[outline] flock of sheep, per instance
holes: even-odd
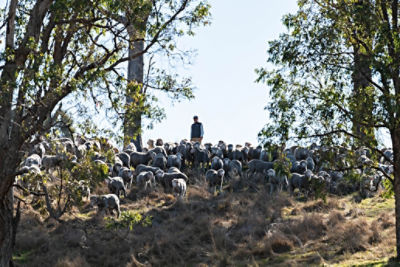
[[[177,197],[182,198],[186,196],[187,186],[196,182],[188,173],[194,170],[205,174],[205,179],[208,184],[210,192],[215,193],[217,187],[221,192],[225,185],[233,191],[237,191],[246,188],[257,190],[259,184],[269,186],[269,194],[287,189],[291,194],[297,189],[306,196],[316,192],[317,187],[331,193],[343,194],[349,191],[362,190],[366,189],[372,191],[377,190],[381,181],[393,173],[393,152],[389,149],[381,150],[381,156],[376,165],[372,158],[372,153],[370,149],[363,147],[353,151],[344,147],[335,147],[319,146],[314,144],[308,147],[293,147],[279,150],[267,151],[260,146],[254,147],[248,142],[244,146],[228,144],[222,141],[215,145],[209,143],[203,144],[183,140],[179,143],[164,143],[161,138],[156,141],[149,140],[148,145],[142,152],[138,152],[134,144],[130,144],[121,151],[104,138],[98,139],[87,139],[81,136],[77,136],[73,140],[66,138],[48,141],[42,141],[34,146],[22,164],[19,174],[30,173],[41,173],[41,171],[50,171],[66,160],[76,164],[90,151],[95,151],[91,159],[96,163],[107,166],[109,176],[106,180],[110,194],[90,196],[90,187],[84,183],[79,184],[92,205],[96,205],[101,209],[116,211],[120,216],[120,200],[121,194],[125,196],[134,183],[138,191],[145,194],[154,190],[159,185],[168,193],[172,193]],[[351,172],[355,173],[362,177],[362,183],[349,184],[345,178]],[[107,160],[103,153],[111,150],[114,154],[113,160]],[[353,152],[356,164],[350,161]],[[283,171],[286,165],[288,171]]]

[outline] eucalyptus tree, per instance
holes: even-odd
[[[162,92],[169,96],[174,100],[186,99],[190,99],[194,97],[192,90],[193,88],[190,77],[185,77],[181,78],[177,73],[170,73],[164,68],[156,68],[157,62],[157,58],[164,57],[163,60],[176,61],[176,59],[187,61],[191,56],[190,51],[183,51],[178,48],[176,42],[177,38],[187,35],[191,36],[194,35],[194,28],[200,25],[205,25],[209,23],[210,12],[209,11],[210,7],[205,0],[186,0],[182,1],[170,0],[160,0],[156,1],[144,0],[140,6],[136,6],[132,9],[127,9],[126,12],[130,18],[135,13],[137,19],[132,23],[123,16],[118,18],[126,24],[129,37],[129,46],[128,55],[142,53],[142,55],[131,59],[128,64],[127,79],[136,83],[140,88],[139,92],[144,99],[157,100],[157,95]],[[141,136],[142,128],[142,119],[149,117],[159,121],[165,116],[163,110],[154,105],[149,106],[150,113],[136,108],[136,113],[129,113],[125,114],[124,123],[124,143],[133,142],[140,152],[142,149],[142,140]],[[150,51],[144,51],[146,44],[152,40],[158,32],[154,31],[160,23],[169,20],[171,21],[170,26],[164,29],[160,35],[156,36],[157,40],[156,46]],[[131,98],[128,93],[126,101],[129,104],[137,105],[137,100]],[[145,74],[144,61],[145,54],[150,59],[148,63],[148,69]],[[137,13],[137,8],[141,11]]]
[[[1,41],[0,58],[0,222],[0,266],[8,266],[12,256],[12,236],[16,233],[13,224],[13,185],[23,154],[36,139],[35,137],[47,132],[55,123],[55,116],[60,113],[62,101],[68,97],[78,100],[82,97],[91,97],[95,88],[101,88],[108,101],[108,105],[119,114],[124,110],[147,109],[144,99],[138,96],[138,86],[121,79],[121,64],[144,54],[159,42],[163,32],[171,28],[175,18],[183,14],[181,8],[171,9],[163,18],[152,25],[150,39],[145,45],[142,51],[134,54],[126,55],[129,36],[127,32],[127,25],[114,18],[121,13],[134,25],[138,19],[143,1],[139,0],[122,1],[113,0],[11,0],[2,8],[0,30]],[[139,100],[137,105],[126,105],[124,100],[127,94]],[[80,116],[90,118],[90,114],[82,110]],[[137,7],[135,12],[125,13],[128,6],[132,10]],[[186,1],[181,1],[176,4],[185,5]]]
[[[267,108],[270,112],[270,123],[259,135],[267,142],[276,143],[285,142],[289,140],[314,139],[324,143],[348,143],[370,147],[376,154],[383,156],[371,134],[379,130],[385,130],[389,132],[394,153],[394,160],[388,159],[394,166],[394,176],[386,176],[393,184],[395,196],[397,260],[400,259],[400,89],[400,33],[398,13],[399,2],[395,0],[342,0],[338,1],[324,0],[298,0],[299,10],[296,14],[285,16],[284,23],[289,31],[270,43],[268,61],[276,66],[273,70],[259,69],[259,81],[264,81],[269,85],[270,101]],[[354,86],[354,61],[365,60],[361,65],[369,67],[359,69],[359,75],[368,82],[363,85]],[[361,131],[354,131],[355,124],[360,126]],[[354,93],[355,88],[360,90],[359,94]],[[365,112],[365,106],[372,111]]]

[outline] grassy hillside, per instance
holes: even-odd
[[[300,201],[290,197],[285,193],[271,198],[262,188],[257,192],[223,193],[217,196],[212,196],[203,182],[197,184],[189,186],[187,199],[182,201],[161,192],[154,192],[147,196],[137,196],[134,189],[127,199],[121,199],[123,215],[120,220],[113,220],[110,216],[91,208],[86,204],[80,209],[75,208],[62,217],[63,222],[48,220],[36,210],[27,206],[23,207],[17,238],[14,259],[17,266],[174,266],[246,266],[310,266],[317,265],[350,266],[354,265],[371,266],[388,264],[389,258],[395,255],[394,200],[377,197],[364,200],[360,203],[354,202],[352,196],[341,197],[329,196],[326,202],[320,200]],[[97,193],[106,192],[106,188],[98,188]]]

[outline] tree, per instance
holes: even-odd
[[[206,1],[192,0],[177,1],[165,0],[158,1],[142,1],[142,5],[138,7],[145,12],[140,13],[140,18],[135,20],[135,25],[123,17],[119,18],[125,22],[129,36],[129,55],[142,53],[142,55],[133,59],[128,62],[128,73],[127,77],[128,81],[136,83],[140,88],[140,94],[146,99],[151,95],[148,89],[153,89],[172,95],[173,100],[181,98],[188,99],[193,98],[191,79],[185,78],[179,82],[179,76],[168,74],[165,70],[157,69],[153,74],[152,70],[155,62],[149,62],[148,66],[147,77],[145,77],[144,64],[144,57],[147,53],[152,60],[154,55],[163,54],[171,60],[178,57],[182,60],[191,55],[186,51],[177,51],[175,39],[184,35],[194,35],[193,28],[200,25],[205,25],[209,23],[209,11],[210,7]],[[142,128],[142,118],[149,114],[143,111],[137,109],[135,114],[126,114],[124,121],[124,143],[133,142],[140,152],[143,146],[141,136]],[[172,26],[165,30],[162,35],[156,37],[158,47],[150,51],[144,51],[145,45],[148,41],[146,37],[154,38],[154,29],[160,21],[170,20]],[[151,112],[150,114],[158,114],[157,120],[161,120],[164,115],[162,109],[157,112]],[[125,13],[132,14],[136,13],[136,9],[128,9]],[[136,104],[131,97],[127,96],[126,102]],[[178,16],[170,15],[172,9],[173,14],[185,13],[183,16]]]
[[[136,92],[126,81],[120,79],[119,66],[123,63],[142,55],[158,42],[158,37],[171,26],[172,20],[161,21],[152,28],[153,36],[140,53],[126,55],[127,47],[126,42],[129,38],[124,24],[114,18],[119,14],[123,14],[127,6],[140,6],[143,2],[139,0],[124,1],[106,0],[11,0],[0,15],[5,18],[0,30],[5,48],[0,51],[0,86],[1,90],[0,103],[0,266],[8,266],[12,257],[13,215],[13,185],[18,166],[24,156],[21,152],[34,143],[35,137],[47,132],[56,122],[55,116],[56,110],[61,109],[62,101],[68,97],[78,98],[91,96],[96,88],[100,88],[110,107],[116,111],[126,109],[124,102],[127,91],[132,94]],[[135,14],[127,15],[127,19],[133,23],[140,9]],[[181,10],[172,10],[168,15],[172,17],[181,14]],[[83,110],[80,116],[89,117],[88,113]],[[124,115],[118,114],[118,119]],[[132,105],[130,109],[137,108]]]
[[[371,148],[376,155],[383,156],[394,165],[394,176],[386,176],[394,185],[396,221],[397,260],[400,260],[400,123],[399,119],[400,105],[400,48],[398,44],[400,40],[398,0],[379,0],[359,1],[347,0],[339,1],[317,0],[299,0],[299,10],[296,14],[285,16],[284,22],[289,32],[281,35],[279,39],[270,43],[268,61],[275,65],[274,70],[259,69],[259,81],[265,81],[270,87],[269,91],[271,100],[268,105],[271,121],[259,135],[267,142],[279,143],[291,140],[316,140],[323,144],[352,144],[356,146],[362,145]],[[378,148],[372,135],[379,130],[385,130],[389,133],[394,154],[394,160],[386,158]],[[364,107],[371,108],[372,112],[365,112]],[[356,94],[354,90],[359,90],[360,94]]]

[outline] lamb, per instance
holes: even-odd
[[[136,178],[137,188],[138,186],[139,191],[144,192],[146,192],[148,188],[153,189],[155,186],[155,179],[154,174],[150,171],[144,171],[146,172],[141,172]]]
[[[186,185],[186,181],[183,179],[173,179],[172,182],[172,189],[175,195],[181,198],[185,197],[186,195],[186,190],[187,186]]]
[[[209,186],[209,190],[211,193],[215,193],[216,187],[218,186],[220,187],[220,191],[222,191],[223,182],[224,178],[225,172],[223,169],[215,170],[211,169],[206,172],[206,181],[207,181]]]
[[[140,164],[148,165],[149,162],[155,158],[156,153],[152,151],[148,151],[150,152],[132,152],[130,155],[130,160],[131,166],[133,166],[135,168]]]
[[[97,205],[99,209],[100,210],[104,209],[112,214],[114,209],[115,210],[117,211],[117,218],[119,218],[121,213],[120,210],[120,202],[118,197],[114,194],[106,194],[108,195],[103,195],[99,196],[93,195],[90,198],[90,205],[92,206]]]
[[[169,155],[167,161],[167,168],[175,167],[179,169],[180,170],[182,166],[182,162],[183,156],[182,154],[178,152],[176,155]]]
[[[126,198],[126,188],[124,182],[124,180],[120,177],[108,177],[108,179],[106,179],[108,186],[109,189],[111,193],[117,195],[119,199],[120,195],[121,191],[122,191],[125,198]]]

